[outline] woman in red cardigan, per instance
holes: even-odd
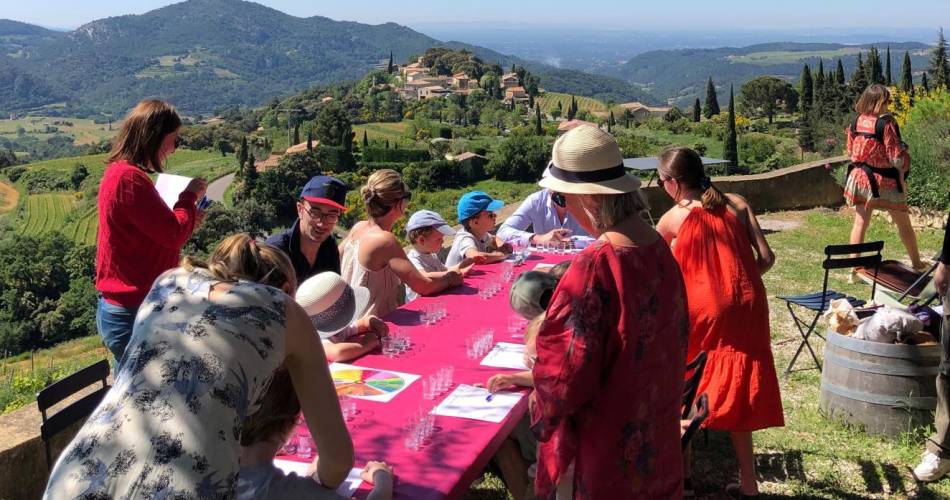
[[[204,195],[207,185],[205,179],[194,179],[180,195],[173,209],[169,209],[160,196],[148,174],[162,172],[163,161],[175,151],[179,143],[180,118],[173,107],[159,100],[143,100],[127,115],[115,140],[100,187],[98,197],[99,226],[97,240],[96,287],[100,294],[96,317],[97,328],[106,345],[114,355],[116,368],[120,364],[131,334],[136,312],[156,278],[163,272],[178,265],[180,251],[203,216],[196,206],[196,201]]]

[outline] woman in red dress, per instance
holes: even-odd
[[[563,194],[567,210],[589,234],[598,236],[598,241],[584,249],[572,263],[553,294],[537,338],[537,361],[532,371],[536,389],[531,398],[533,428],[540,439],[535,492],[540,499],[569,498],[597,499],[678,498],[682,496],[682,459],[679,428],[687,338],[687,316],[684,287],[679,269],[666,243],[639,215],[646,206],[639,190],[639,181],[624,171],[620,150],[612,136],[594,126],[579,126],[566,133],[555,143],[549,173],[539,185]]]
[[[708,394],[710,413],[704,425],[709,428],[731,432],[740,471],[739,492],[744,495],[757,495],[751,431],[784,425],[782,405],[770,344],[769,314],[766,291],[760,276],[774,264],[774,256],[748,203],[739,195],[723,193],[713,186],[704,171],[701,159],[695,151],[685,148],[666,150],[660,159],[659,172],[660,184],[677,203],[658,221],[657,230],[670,243],[687,287],[690,326],[688,360],[705,350],[708,354],[707,363],[697,394]]]
[[[909,217],[904,178],[910,166],[910,160],[906,146],[902,143],[898,127],[894,119],[887,112],[891,99],[890,91],[884,85],[874,84],[865,90],[855,106],[858,115],[852,125],[847,130],[847,148],[851,162],[844,192],[845,200],[855,211],[855,218],[849,240],[851,244],[862,243],[874,209],[886,210],[897,227],[901,240],[905,247],[914,269],[923,270],[928,266],[920,259],[915,232]]]

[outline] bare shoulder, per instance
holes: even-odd
[[[687,208],[679,205],[675,205],[664,214],[657,223],[656,228],[659,233],[665,237],[669,234],[674,236],[685,219],[691,211]]]

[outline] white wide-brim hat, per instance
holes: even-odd
[[[633,192],[640,188],[640,179],[627,173],[619,147],[613,136],[597,127],[588,125],[583,125],[573,128],[557,139],[553,147],[552,158],[547,170],[547,174],[539,182],[540,186],[560,193],[581,194],[621,194]]]
[[[303,282],[298,288],[295,298],[298,303],[310,317],[321,339],[327,339],[345,328],[350,324],[364,315],[370,304],[370,294],[367,288],[361,287],[352,287],[343,280],[338,274],[331,272],[323,272],[312,277]]]

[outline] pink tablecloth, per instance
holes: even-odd
[[[357,416],[348,422],[356,453],[356,465],[361,466],[368,460],[384,460],[393,467],[397,476],[394,498],[415,499],[461,498],[527,410],[527,398],[523,398],[503,422],[497,424],[468,419],[437,416],[433,437],[417,452],[405,447],[403,426],[423,403],[437,404],[447,393],[430,403],[422,398],[422,379],[413,383],[387,404],[357,399]],[[502,263],[475,267],[466,279],[464,285],[435,297],[421,297],[383,318],[394,329],[401,329],[410,336],[414,345],[411,350],[395,358],[384,357],[378,350],[351,363],[359,366],[400,371],[426,377],[446,365],[455,365],[454,384],[484,384],[492,374],[513,370],[479,366],[479,361],[467,358],[464,343],[466,338],[480,328],[491,327],[495,332],[495,341],[513,341],[507,331],[508,318],[513,314],[508,301],[510,282],[499,292],[486,300],[477,296],[479,288],[502,273]],[[431,327],[420,324],[420,312],[425,304],[438,299],[443,300],[449,315]],[[525,266],[515,267],[515,275],[531,270],[539,263],[555,264],[571,257],[566,255],[531,255]],[[363,499],[371,489],[365,483],[355,495]],[[299,457],[282,456],[278,458],[310,461]]]

